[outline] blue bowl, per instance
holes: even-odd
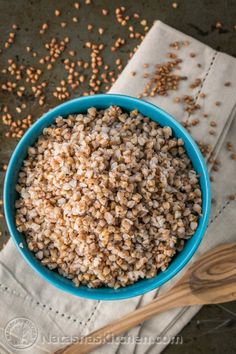
[[[4,210],[7,223],[9,230],[18,250],[29,265],[43,278],[47,281],[65,292],[81,297],[100,300],[113,300],[124,299],[140,295],[159,287],[175,276],[189,261],[197,249],[202,239],[207,227],[210,213],[211,199],[210,184],[207,169],[202,155],[197,145],[185,129],[174,119],[168,114],[159,108],[147,102],[127,96],[115,94],[102,94],[74,99],[58,106],[42,116],[37,122],[33,124],[20,141],[12,155],[6,174],[4,188]],[[19,172],[23,161],[26,157],[28,147],[33,145],[44,128],[52,124],[57,116],[66,116],[73,113],[84,113],[88,108],[93,106],[99,109],[103,109],[112,105],[117,105],[128,111],[136,109],[146,116],[157,122],[162,126],[166,125],[171,127],[176,137],[181,138],[185,144],[185,148],[194,168],[200,176],[200,183],[202,194],[202,215],[199,220],[199,224],[197,229],[192,238],[186,241],[183,250],[175,256],[166,270],[157,274],[154,278],[139,280],[135,284],[129,285],[123,288],[115,289],[104,287],[93,289],[84,286],[76,287],[71,280],[67,279],[55,272],[42,265],[28,248],[24,235],[17,231],[15,220],[15,202],[17,198],[17,194],[15,190]]]

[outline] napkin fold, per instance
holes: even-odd
[[[144,97],[146,100],[159,106],[175,117],[179,122],[199,119],[200,123],[191,128],[191,134],[195,140],[211,145],[211,151],[220,162],[219,171],[214,173],[215,180],[212,186],[213,197],[217,200],[212,207],[211,219],[205,236],[194,258],[221,243],[235,241],[236,220],[235,215],[236,205],[235,200],[229,200],[227,196],[236,193],[236,162],[230,158],[230,153],[225,146],[227,141],[235,142],[236,132],[236,60],[228,55],[218,52],[190,37],[157,21],[150,30],[137,51],[109,92],[126,94],[135,97],[141,93],[149,79],[142,76],[145,72],[153,74],[155,65],[167,62],[167,53],[175,53],[183,60],[176,72],[180,75],[187,76],[187,80],[180,82],[178,91],[170,91],[167,96]],[[16,318],[26,318],[34,322],[37,332],[37,338],[30,348],[30,353],[35,354],[50,353],[64,346],[77,337],[85,335],[149,302],[155,297],[171,288],[182,274],[184,270],[172,280],[158,289],[139,297],[126,300],[107,302],[82,299],[63,293],[44,281],[29,267],[18,253],[11,239],[0,254],[0,353],[25,353],[25,349],[17,349],[8,342],[6,334],[7,323]],[[201,306],[195,306],[175,309],[159,315],[139,326],[131,330],[119,339],[94,351],[94,353],[121,354],[131,353],[140,354],[159,353],[172,341],[184,341],[184,339],[176,337],[180,331],[199,310]],[[175,103],[176,96],[182,97],[186,95],[192,95],[195,103],[201,106],[190,116],[182,102]],[[174,42],[179,42],[182,49],[176,50],[169,46]],[[212,120],[218,125],[214,130],[214,135],[209,134]],[[188,87],[197,79],[201,80],[200,86],[193,88]],[[213,164],[208,164],[210,172]],[[149,64],[145,70],[143,64]],[[134,339],[138,337],[139,345]],[[189,42],[187,46],[181,44]]]

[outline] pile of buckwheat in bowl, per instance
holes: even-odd
[[[104,110],[89,108],[86,114],[79,114],[56,118],[54,125],[44,129],[34,146],[28,149],[28,155],[19,174],[18,183],[16,187],[19,197],[16,203],[16,224],[19,232],[24,233],[29,248],[42,263],[50,269],[55,269],[63,276],[73,280],[76,285],[84,284],[90,287],[106,286],[116,288],[131,284],[142,278],[152,278],[161,270],[165,270],[175,254],[183,248],[184,240],[190,238],[197,228],[202,202],[198,176],[194,170],[185,150],[183,141],[173,136],[171,128],[167,126],[163,127],[141,114],[136,110],[126,113],[118,106],[112,106]]]

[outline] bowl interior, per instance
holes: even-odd
[[[168,114],[155,106],[146,102],[126,96],[125,95],[98,95],[78,98],[67,102],[55,108],[47,113],[30,128],[23,137],[17,146],[11,158],[5,178],[4,191],[4,206],[6,219],[10,233],[14,240],[18,249],[25,259],[35,271],[48,281],[62,290],[78,296],[94,299],[109,300],[123,299],[139,295],[158,287],[170,279],[183,268],[195,252],[199,245],[206,229],[210,212],[210,184],[205,162],[196,144],[186,130]],[[130,111],[137,108],[142,114],[157,122],[162,126],[167,125],[172,128],[175,136],[183,139],[187,153],[192,162],[194,168],[200,176],[200,184],[202,192],[202,215],[199,220],[198,228],[192,238],[186,241],[183,250],[174,257],[167,269],[163,272],[158,273],[156,277],[149,279],[140,280],[134,284],[116,290],[104,287],[95,289],[91,289],[85,286],[76,287],[71,280],[64,278],[56,272],[50,270],[42,265],[28,248],[24,236],[17,231],[15,224],[15,202],[17,195],[15,188],[22,163],[26,156],[28,147],[33,145],[44,128],[52,124],[57,116],[66,116],[73,113],[84,113],[91,106],[101,109],[109,107],[111,105],[117,105],[125,110]],[[23,243],[23,248],[18,245]]]

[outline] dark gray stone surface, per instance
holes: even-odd
[[[104,52],[104,61],[115,69],[114,58],[121,57],[124,66],[128,59],[128,53],[138,44],[138,40],[129,39],[127,27],[122,27],[116,22],[113,14],[115,8],[122,5],[126,7],[128,15],[137,12],[151,24],[154,20],[158,19],[194,37],[218,50],[223,51],[231,55],[236,55],[236,32],[233,28],[236,24],[236,0],[200,0],[196,1],[188,0],[177,1],[179,5],[178,9],[173,9],[169,0],[147,0],[139,1],[129,0],[125,1],[111,0],[93,0],[93,4],[89,6],[84,5],[84,1],[80,0],[81,8],[77,13],[73,6],[73,1],[59,0],[55,1],[37,0],[0,0],[0,32],[1,36],[0,48],[3,48],[3,44],[11,30],[11,24],[16,23],[18,27],[15,44],[9,50],[4,50],[0,55],[0,70],[5,67],[8,58],[12,58],[20,64],[34,65],[38,58],[33,58],[26,52],[25,47],[30,46],[40,54],[46,52],[42,44],[53,36],[61,38],[61,34],[70,36],[71,40],[69,48],[76,50],[76,58],[88,59],[88,50],[84,48],[84,41],[91,40],[104,42],[107,46]],[[190,352],[194,354],[207,353],[225,353],[230,354],[236,352],[236,303],[230,303],[222,305],[205,306],[185,328],[180,334],[183,338],[183,345],[171,345],[165,350],[165,354],[179,353],[186,354]],[[59,62],[53,70],[45,73],[43,78],[51,83],[47,90],[48,99],[44,107],[39,107],[30,96],[25,97],[28,104],[25,114],[32,113],[34,117],[39,117],[43,112],[56,105],[58,101],[51,95],[52,91],[63,76],[62,67]],[[0,166],[7,162],[17,141],[13,139],[5,139],[6,128],[0,122]],[[18,102],[16,96],[0,91],[0,104],[8,104],[13,112]],[[112,57],[109,48],[118,36],[126,38],[128,42]],[[3,234],[0,238],[1,247],[9,237],[3,217],[0,221],[0,230]],[[39,34],[39,29],[43,22],[48,22],[50,28],[42,38]],[[86,83],[78,89],[71,93],[71,97],[79,96],[86,87]],[[106,17],[101,15],[101,8],[108,8],[111,14]],[[87,28],[88,23],[94,24],[96,29],[92,33],[88,33]],[[54,16],[55,8],[61,9],[62,14],[59,19]],[[105,31],[102,37],[98,35],[97,30],[100,26],[104,27]],[[59,26],[60,21],[67,21],[68,25],[64,30]],[[222,22],[222,27],[219,31],[214,27],[217,21]],[[72,22],[72,16],[78,16],[80,22],[76,23]],[[4,172],[0,170],[0,183],[2,187]],[[5,82],[5,76],[0,74],[0,83]],[[129,24],[134,24],[138,22],[132,20]],[[137,29],[141,29],[141,25],[137,25]]]

